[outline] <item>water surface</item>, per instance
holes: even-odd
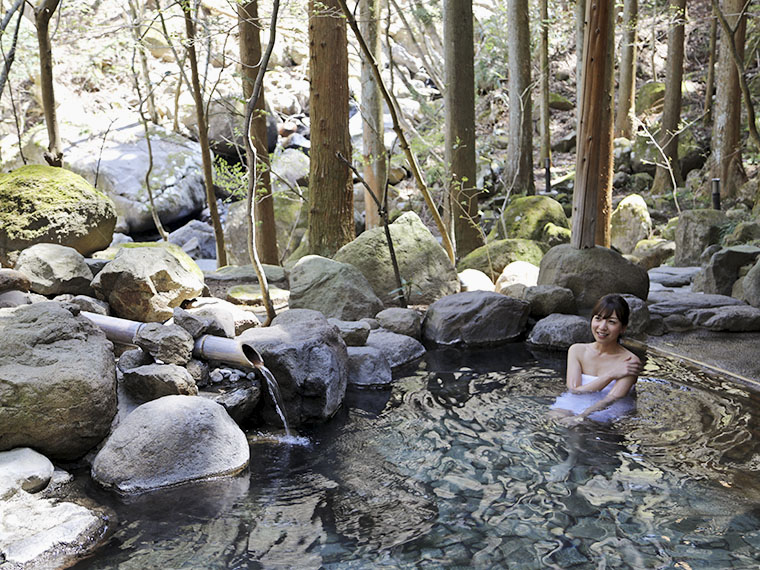
[[[74,568],[455,568],[756,568],[760,562],[760,464],[758,395],[738,386],[650,357],[644,374],[655,379],[639,382],[637,412],[609,425],[589,423],[569,430],[546,418],[547,407],[564,388],[562,356],[532,354],[519,344],[499,350],[462,354],[452,350],[431,352],[421,367],[386,390],[351,391],[340,414],[325,426],[299,432],[301,444],[286,445],[266,434],[249,433],[252,453],[250,472],[236,478],[196,484],[119,501],[90,485],[89,492],[98,502],[109,502],[115,513],[114,532],[102,548]]]

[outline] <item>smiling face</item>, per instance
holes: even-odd
[[[625,327],[614,311],[606,317],[600,314],[593,315],[591,322],[591,329],[595,340],[600,343],[604,344],[617,343],[619,336],[624,332]]]

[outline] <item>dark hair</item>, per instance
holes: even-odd
[[[624,327],[627,326],[629,321],[630,309],[628,304],[624,298],[618,294],[608,294],[599,299],[591,311],[592,318],[597,315],[603,318],[609,318],[614,312]]]

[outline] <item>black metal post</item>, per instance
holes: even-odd
[[[712,198],[712,205],[713,209],[717,210],[721,210],[720,197],[720,178],[713,178],[711,182],[712,192],[711,194]]]
[[[545,191],[548,195],[551,191],[551,182],[550,178],[551,174],[551,159],[547,157],[545,160]]]

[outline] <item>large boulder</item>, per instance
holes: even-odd
[[[198,220],[192,220],[183,226],[169,233],[167,241],[178,246],[193,259],[216,259],[216,239],[213,227],[209,224]]]
[[[21,447],[8,451],[0,452],[0,500],[5,500],[20,491],[35,493],[45,488],[50,481],[54,471],[54,467],[51,461],[43,455],[27,447]]]
[[[710,309],[720,307],[736,305],[744,305],[742,301],[729,296],[688,292],[657,291],[650,294],[647,300],[650,314],[665,317],[676,315],[684,315],[690,311],[700,309]]]
[[[708,246],[719,243],[721,228],[727,221],[726,215],[723,211],[707,209],[683,211],[679,217],[675,237],[676,247],[674,265],[679,266],[692,266],[700,264],[700,258],[703,252]]]
[[[182,302],[199,296],[203,290],[203,282],[198,274],[187,269],[178,261],[176,257],[163,248],[124,248],[116,256],[93,280],[92,285],[100,298],[107,301],[116,315],[128,319],[140,321],[164,321],[172,317],[174,307],[179,306]]]
[[[749,271],[742,281],[742,299],[754,307],[760,308],[760,261],[758,261]]]
[[[300,259],[290,271],[290,291],[289,304],[290,308],[303,308],[321,311],[325,316],[348,321],[355,321],[365,317],[372,317],[382,309],[382,303],[374,293],[370,284],[361,272],[355,266],[315,255],[309,255]]]
[[[278,383],[285,407],[284,412],[291,426],[326,421],[338,410],[344,398],[347,381],[348,361],[346,346],[338,331],[320,312],[306,309],[292,309],[282,313],[273,319],[271,326],[247,330],[239,338],[251,343],[261,355],[264,362]],[[266,421],[277,422],[277,414],[268,398],[263,413]]]
[[[611,245],[624,254],[632,253],[640,240],[648,238],[652,230],[652,223],[646,203],[640,195],[632,194],[623,199],[611,215]]]
[[[44,295],[56,295],[64,293],[75,295],[93,293],[90,284],[92,280],[92,272],[81,254],[73,248],[56,244],[46,243],[38,243],[21,252],[15,265],[15,269],[30,277],[32,291]]]
[[[692,286],[693,290],[710,294],[731,295],[734,284],[739,277],[739,271],[742,266],[753,264],[760,255],[760,247],[745,245],[739,245],[721,249],[712,255],[709,261],[695,279]]]
[[[504,293],[505,289],[515,284],[521,284],[527,287],[536,286],[539,270],[538,266],[528,262],[522,261],[514,261],[506,266],[497,280],[495,286],[495,290],[500,293]]]
[[[493,281],[497,280],[506,266],[514,261],[524,261],[534,265],[538,265],[546,250],[542,244],[528,239],[504,239],[488,243],[474,250],[462,259],[457,266],[458,270],[475,269],[481,271],[490,277]]]
[[[248,465],[250,453],[246,436],[221,405],[204,398],[189,396],[166,396],[139,406],[123,420],[110,436],[93,461],[91,472],[93,479],[105,487],[113,488],[123,493],[135,493],[215,477],[236,474]]]
[[[645,239],[641,240],[636,244],[631,256],[641,266],[648,270],[661,266],[665,262],[674,255],[676,247],[675,242],[661,238],[653,238],[651,239]]]
[[[156,209],[161,221],[165,224],[185,219],[201,210],[206,204],[200,145],[175,133],[156,126],[151,127],[149,151],[143,126],[138,123],[111,129],[107,137],[97,136],[81,139],[64,150],[64,156],[69,167],[94,184],[97,175],[97,184],[113,201],[121,224],[131,233],[155,230],[145,179],[151,155],[153,166],[150,175],[150,183]]]
[[[73,315],[65,306],[55,302],[45,302],[0,310],[0,399],[0,451],[28,445],[54,459],[77,459],[98,444],[108,433],[111,421],[116,412],[116,377],[112,345],[101,330],[84,317]]]
[[[568,244],[553,247],[544,257],[541,262],[538,280],[538,285],[554,285],[567,288],[573,291],[579,310],[591,308],[601,296],[611,293],[629,293],[646,300],[649,289],[649,279],[645,269],[627,260],[621,255],[611,249],[600,247],[577,249]]]
[[[381,350],[374,347],[367,346],[355,347],[348,347],[349,366],[348,375],[348,384],[358,386],[377,386],[389,384],[392,380],[392,373],[391,368],[386,357]]]
[[[593,341],[589,320],[576,315],[558,314],[550,314],[537,322],[529,335],[528,342],[537,346],[556,349],[565,349],[576,343],[585,343]]]
[[[379,328],[371,331],[366,342],[366,346],[377,349],[386,359],[392,370],[395,370],[401,367],[419,360],[424,355],[426,351],[423,345],[417,340],[409,336]]]
[[[5,268],[0,268],[0,294],[10,291],[28,292],[31,287],[31,281],[28,275],[16,270]]]
[[[389,228],[401,277],[405,285],[406,301],[411,304],[429,304],[446,295],[458,292],[460,287],[456,270],[442,247],[416,214],[408,212],[397,219]],[[363,233],[354,240],[341,248],[333,257],[337,261],[353,265],[363,273],[384,305],[389,306],[398,304],[396,293],[397,285],[383,228],[374,228]]]
[[[508,342],[517,339],[524,331],[530,311],[529,303],[493,292],[475,291],[447,296],[429,306],[423,324],[423,338],[427,341],[442,345],[489,346]]]
[[[137,401],[144,402],[153,400],[170,395],[186,395],[193,396],[198,394],[198,389],[194,379],[186,368],[173,364],[158,364],[152,363],[128,369],[123,372],[122,384],[127,393]]]
[[[389,331],[419,339],[421,338],[421,316],[416,310],[407,308],[393,307],[379,312],[375,317],[381,327]]]
[[[561,204],[548,196],[525,196],[513,200],[504,211],[502,218],[502,223],[497,225],[498,231],[507,233],[498,237],[507,238],[521,238],[533,240],[541,240],[544,228],[549,223],[565,228],[569,228],[569,223]]]
[[[692,321],[695,325],[701,327],[714,331],[748,332],[753,331],[760,331],[760,308],[744,305],[731,305],[705,309],[698,309],[692,310],[686,313],[686,317]]]
[[[16,252],[36,243],[55,243],[72,247],[84,255],[107,247],[111,241],[116,221],[116,213],[113,202],[78,175],[66,169],[38,165],[29,165],[0,176],[0,263],[7,265]]]
[[[576,311],[576,305],[574,296],[572,291],[566,288],[552,285],[535,285],[537,286],[527,287],[520,298],[530,303],[530,313],[533,318],[542,318],[554,313],[569,314],[574,314]]]

